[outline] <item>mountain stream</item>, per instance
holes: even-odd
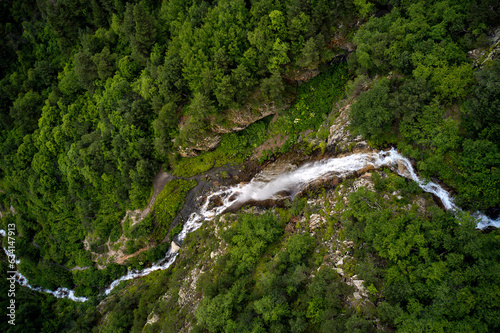
[[[217,190],[208,195],[197,212],[191,214],[177,238],[177,242],[181,243],[189,233],[198,229],[204,221],[210,221],[220,214],[230,209],[235,209],[247,203],[273,199],[282,198],[284,193],[292,199],[306,186],[316,180],[350,176],[368,167],[379,168],[385,166],[389,167],[400,175],[414,181],[426,192],[432,193],[440,199],[445,209],[450,210],[460,211],[450,194],[439,185],[433,182],[426,182],[418,177],[410,161],[393,148],[387,151],[354,154],[343,157],[331,158],[306,164],[294,170],[280,174],[257,174],[251,182]],[[167,269],[174,263],[177,256],[177,250],[173,251],[172,247],[167,252],[165,258],[148,268],[141,270],[130,270],[127,274],[112,282],[104,292],[105,296],[109,294],[120,282],[144,276],[154,271]],[[34,290],[51,294],[58,298],[66,297],[72,300],[80,302],[86,301],[88,298],[75,296],[73,291],[62,287],[54,291],[31,286],[23,275],[16,270],[15,274],[17,282],[22,285]],[[500,228],[500,219],[494,220],[479,212],[471,214],[477,218],[477,229],[484,229],[490,226]],[[15,258],[14,254],[9,252],[4,248],[7,256]],[[0,235],[5,236],[5,231],[0,229]],[[212,205],[216,200],[219,205]]]

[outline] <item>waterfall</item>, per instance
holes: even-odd
[[[248,202],[252,202],[278,198],[280,193],[286,193],[292,198],[314,180],[336,177],[345,177],[365,168],[371,166],[375,168],[386,166],[390,167],[400,175],[414,181],[425,191],[433,194],[440,198],[446,210],[460,210],[455,204],[450,194],[439,185],[433,182],[425,182],[418,177],[409,160],[403,157],[395,148],[387,151],[353,154],[348,156],[328,159],[306,164],[292,171],[281,174],[267,175],[258,174],[251,182],[219,190],[212,193],[206,197],[198,212],[192,213],[178,236],[179,243],[183,241],[188,234],[198,229],[204,221],[209,221],[232,207],[238,207]],[[154,271],[168,269],[175,260],[178,254],[169,250],[164,259],[150,267],[143,270],[131,270],[124,276],[112,282],[105,292],[107,296],[120,282],[144,276]],[[57,297],[67,297],[76,301],[86,301],[86,297],[75,297],[73,291],[63,288],[53,291],[30,286],[25,277],[18,273],[18,282],[23,285],[35,290],[50,293]],[[473,214],[478,220],[477,229],[483,229],[491,226],[500,227],[500,220],[492,220],[482,213],[478,212]],[[217,205],[212,204],[216,197],[221,204]],[[404,165],[403,171],[397,165]],[[0,230],[0,234],[5,235],[5,231]]]

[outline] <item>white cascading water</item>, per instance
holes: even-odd
[[[389,151],[385,151],[357,154],[310,163],[285,174],[266,176],[258,175],[250,182],[217,191],[207,196],[199,211],[191,215],[178,236],[178,240],[182,242],[189,233],[198,229],[204,221],[208,221],[232,207],[238,207],[248,202],[252,202],[278,198],[280,193],[286,193],[292,198],[303,188],[314,180],[348,176],[369,166],[376,168],[384,166],[390,167],[400,175],[413,180],[425,191],[433,194],[440,198],[446,210],[460,210],[454,203],[449,193],[436,183],[422,181],[416,174],[409,160],[405,158],[394,148]],[[172,253],[169,249],[165,258],[151,267],[143,270],[131,270],[124,276],[112,282],[105,292],[107,296],[120,282],[144,276],[154,271],[167,269],[175,260],[178,252]],[[73,291],[61,287],[55,292],[30,286],[22,275],[18,273],[24,280],[24,285],[32,289],[50,293],[57,297],[67,297],[76,301],[86,301],[85,297],[75,297]],[[478,211],[475,216],[478,220],[477,229],[484,229],[490,226],[500,228],[500,220],[493,220]],[[220,205],[213,205],[213,198],[219,198]],[[398,163],[405,166],[403,172],[397,167]]]
[[[170,267],[177,257],[177,253],[171,253],[171,250],[169,249],[166,254],[165,258],[160,261],[154,265],[148,268],[141,270],[137,270],[131,269],[127,274],[112,282],[109,287],[104,291],[105,295],[108,295],[120,282],[137,278],[145,276],[149,274],[154,271],[160,270],[164,270]]]
[[[57,298],[67,298],[74,301],[79,302],[84,302],[89,299],[85,297],[79,297],[75,296],[74,291],[64,287],[60,287],[54,291],[40,287],[31,286],[28,282],[27,278],[18,271],[14,272],[13,277],[18,284],[20,285],[36,291],[50,294]],[[20,265],[20,260],[16,259],[16,255],[10,252],[4,246],[4,250],[7,256],[11,258],[15,261],[16,265]],[[0,236],[6,237],[6,230],[0,230]]]

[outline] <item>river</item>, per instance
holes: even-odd
[[[238,207],[246,203],[274,199],[285,193],[292,199],[302,189],[313,181],[320,179],[326,179],[334,177],[347,177],[370,166],[376,169],[385,166],[389,167],[400,175],[414,181],[426,192],[432,193],[440,199],[446,210],[461,211],[454,203],[453,197],[437,183],[424,181],[418,177],[410,161],[393,148],[387,151],[374,152],[354,154],[343,157],[331,158],[306,164],[292,171],[264,177],[258,173],[251,182],[213,191],[205,198],[199,210],[191,215],[178,236],[178,242],[182,243],[187,235],[202,226],[203,222],[212,220],[218,215],[232,208]],[[143,270],[131,270],[125,275],[111,283],[103,294],[108,295],[120,282],[144,276],[154,271],[167,269],[174,263],[177,256],[177,251],[168,250],[164,259]],[[53,291],[29,285],[28,281],[19,271],[16,276],[19,284],[41,292],[49,293],[59,298],[64,297],[80,302],[86,301],[88,298],[75,296],[73,291],[65,288],[59,288]],[[477,229],[484,229],[491,226],[500,228],[500,219],[494,220],[479,212],[471,214],[477,218]],[[217,198],[218,205],[213,205],[213,198]],[[5,231],[1,230],[0,234],[5,235]]]

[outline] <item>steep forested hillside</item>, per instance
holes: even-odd
[[[330,145],[331,127],[341,108],[350,112],[350,131],[366,140],[373,149],[394,146],[413,161],[421,176],[446,183],[461,208],[495,214],[500,206],[500,6],[497,0],[417,0],[275,1],[271,0],[173,1],[76,0],[4,1],[0,5],[0,229],[16,224],[16,255],[22,260],[19,269],[33,285],[51,289],[63,286],[91,299],[80,305],[22,288],[18,292],[18,326],[5,326],[8,331],[172,331],[348,331],[357,332],[399,329],[403,331],[492,331],[500,326],[494,314],[498,306],[486,300],[489,293],[497,301],[498,230],[486,235],[436,208],[406,214],[401,201],[390,204],[380,198],[400,190],[417,201],[415,186],[394,179],[382,180],[373,175],[374,191],[347,193],[347,208],[322,207],[327,223],[314,235],[296,220],[320,211],[304,199],[318,194],[306,194],[280,208],[231,216],[225,233],[212,237],[208,226],[188,238],[173,269],[148,276],[119,289],[108,299],[100,295],[106,285],[132,268],[141,269],[162,258],[184,221],[178,214],[190,195],[204,194],[210,186],[226,185],[249,179],[263,165],[288,152],[298,159],[343,150]],[[338,239],[353,241],[351,261],[344,268],[348,278],[359,273],[369,291],[362,305],[351,302],[352,285],[346,285],[328,260],[324,247]],[[170,174],[162,193],[151,184],[160,171]],[[135,209],[152,211],[137,221]],[[2,253],[0,270],[7,272],[7,260]],[[210,254],[217,249],[224,252],[219,260]],[[183,300],[187,289],[197,296]],[[180,285],[183,278],[193,282],[193,286]],[[121,253],[124,263],[116,263],[116,253]],[[237,164],[238,174],[225,166]],[[2,296],[8,286],[2,277]],[[418,234],[414,244],[407,239]]]
[[[468,4],[450,1],[421,2],[396,8],[383,17],[370,19],[358,32],[353,40],[357,47],[355,54],[350,59],[351,67],[358,75],[356,85],[360,85],[370,77],[381,76],[370,83],[371,89],[359,97],[352,110],[353,128],[377,144],[396,144],[404,154],[417,160],[419,171],[428,176],[437,176],[459,193],[457,199],[461,206],[476,209],[496,208],[500,203],[499,135],[500,117],[498,110],[500,91],[500,62],[498,58],[498,29],[489,44],[481,32],[488,26],[498,23],[498,8],[475,2]],[[487,49],[478,55],[473,62],[471,58],[478,48],[487,45]]]
[[[87,236],[92,251],[100,252],[111,233],[121,233],[119,221],[127,208],[142,208],[150,194],[151,181],[160,168],[167,170],[176,164],[177,146],[203,138],[212,117],[223,125],[227,109],[238,107],[254,92],[258,92],[261,103],[282,103],[284,88],[282,74],[297,67],[317,66],[320,61],[328,60],[335,54],[327,45],[335,28],[354,8],[350,2],[333,6],[325,1],[298,3],[226,1],[210,3],[203,1],[126,2],[122,1],[39,1],[35,7],[29,2],[12,1],[2,3],[5,59],[2,69],[2,115],[1,189],[9,195],[2,195],[3,206],[9,207],[11,201],[19,214],[17,218],[19,256],[24,257],[23,270],[36,284],[51,288],[60,285],[72,286],[71,276],[51,263],[70,267],[91,265],[90,252],[84,250],[83,241]],[[180,119],[184,124],[179,132]]]

